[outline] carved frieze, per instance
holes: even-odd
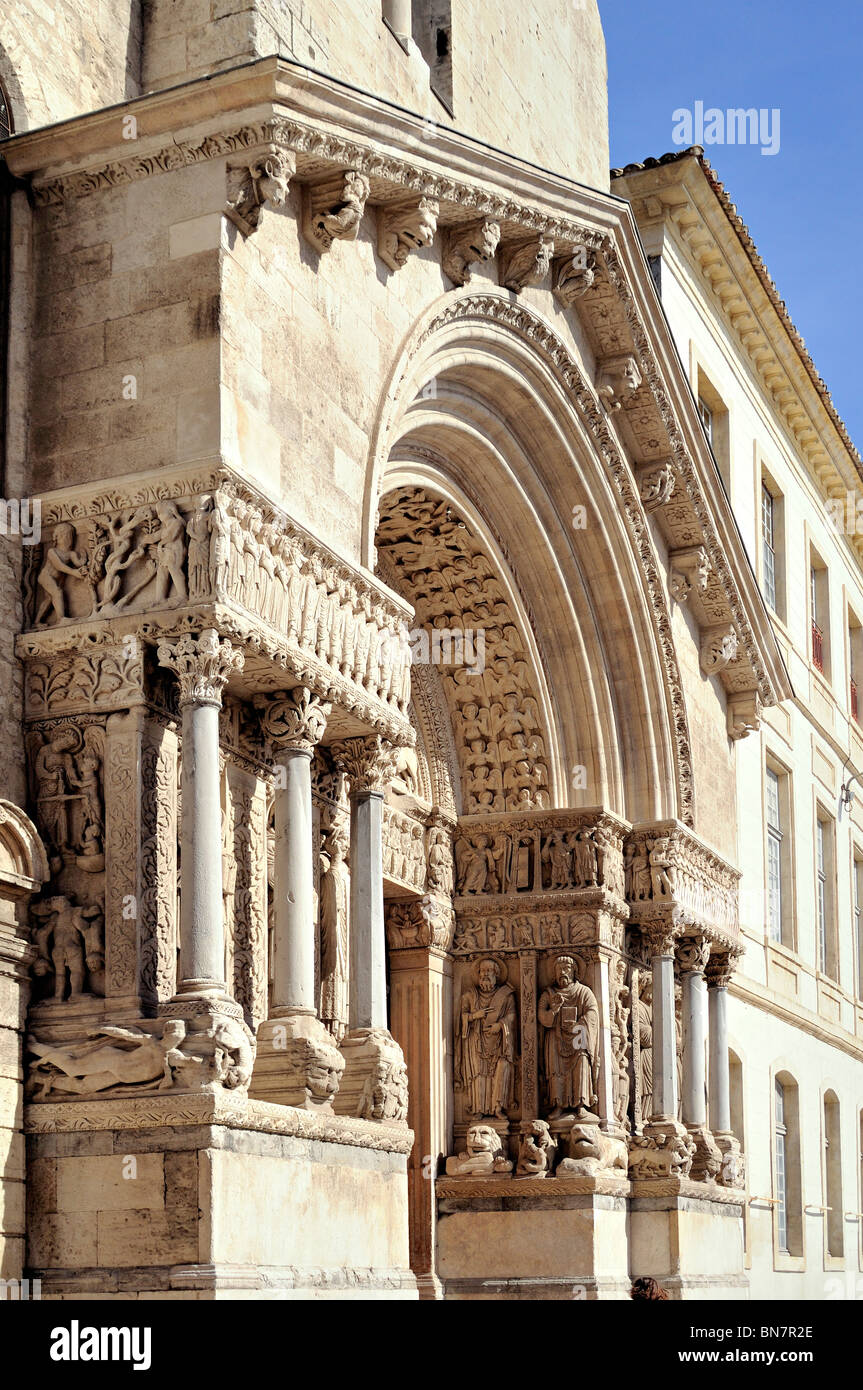
[[[536,813],[519,817],[481,819],[477,817],[461,818],[456,839],[456,890],[461,897],[531,894],[553,896],[578,890],[605,890],[622,899],[624,890],[622,850],[624,825],[612,816],[594,811]]]
[[[437,898],[427,895],[422,898],[408,901],[391,901],[387,903],[386,918],[387,941],[391,950],[420,949],[432,948],[443,952],[452,948],[454,928],[454,916],[451,906]]]
[[[739,873],[706,846],[690,831],[677,822],[660,822],[649,828],[640,827],[628,837],[625,849],[626,896],[633,920],[642,923],[657,922],[658,929],[690,927],[698,928],[708,936],[736,937],[738,930],[738,893]]]
[[[95,652],[60,654],[51,660],[33,659],[27,661],[25,669],[25,718],[32,719],[83,711],[120,709],[144,700],[143,644],[133,639],[123,645],[105,647]]]
[[[421,822],[385,804],[383,814],[383,873],[385,878],[418,893],[424,892],[426,884],[426,862],[425,827]]]

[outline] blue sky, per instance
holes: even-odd
[[[722,5],[682,3],[678,0],[598,0],[608,51],[612,168],[672,150],[672,112],[703,100],[704,107],[780,109],[780,148],[774,156],[762,155],[757,146],[705,145],[705,152],[739,210],[858,448],[863,452],[863,396],[858,328],[863,317],[863,183],[860,172],[863,129],[863,5],[859,0],[722,0]]]

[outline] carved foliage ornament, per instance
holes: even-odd
[[[298,687],[284,695],[262,698],[257,702],[263,735],[278,750],[294,749],[312,752],[323,737],[332,706],[318,697],[305,687]]]
[[[330,746],[330,752],[336,764],[349,778],[352,795],[383,793],[394,777],[398,754],[397,749],[387,740],[379,736],[352,738],[336,742]]]
[[[242,652],[235,650],[230,642],[221,640],[215,629],[207,629],[197,637],[188,633],[175,640],[160,642],[157,651],[159,663],[175,673],[179,681],[179,706],[192,703],[209,704],[220,707],[223,688],[231,674],[242,669],[244,658]]]

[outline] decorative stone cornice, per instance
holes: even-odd
[[[549,273],[554,250],[554,240],[545,234],[525,242],[508,245],[500,253],[500,284],[506,288],[518,293],[527,286],[540,284]]]
[[[471,278],[471,265],[475,263],[485,264],[494,257],[500,238],[500,225],[490,217],[444,232],[444,246],[442,262],[444,271],[457,286],[464,286]]]
[[[383,794],[395,774],[398,750],[388,741],[379,736],[352,738],[338,741],[330,745],[330,753],[337,766],[349,778],[351,795]]]
[[[378,213],[378,253],[386,265],[395,273],[406,264],[411,251],[432,245],[436,231],[440,205],[438,199],[424,196],[394,208],[379,208]]]
[[[322,700],[306,687],[299,687],[283,695],[259,697],[256,702],[263,735],[277,751],[294,749],[311,753],[322,740],[332,707],[330,703]]]
[[[208,704],[220,708],[223,689],[232,674],[241,670],[244,662],[243,653],[234,649],[230,641],[222,640],[214,629],[207,629],[197,637],[189,633],[172,642],[166,641],[158,643],[157,654],[159,663],[176,673],[179,683],[179,704],[181,708],[188,704]]]

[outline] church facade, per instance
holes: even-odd
[[[0,73],[10,133],[2,147],[2,298],[6,351],[0,693],[8,737],[0,751],[0,1143],[3,1157],[2,1278],[39,1278],[43,1297],[468,1299],[627,1298],[632,1277],[656,1277],[674,1298],[826,1297],[858,1270],[860,1006],[853,929],[858,812],[837,802],[860,743],[849,672],[863,599],[856,544],[830,523],[826,502],[859,480],[860,462],[700,152],[608,174],[605,52],[597,6],[541,0],[492,24],[479,1],[158,0],[112,7],[55,0],[53,35],[25,2],[0,33]],[[723,296],[712,237],[755,322]]]

